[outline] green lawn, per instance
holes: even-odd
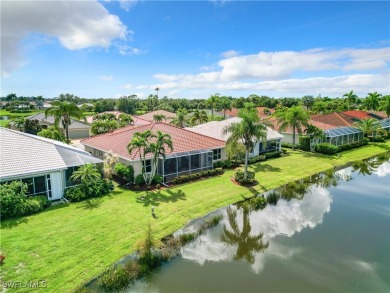
[[[29,113],[12,113],[8,111],[4,110],[0,110],[0,116],[10,116],[11,118],[10,120],[0,120],[0,126],[6,127],[9,122],[10,122],[12,118],[20,117],[26,117],[34,115],[34,114],[42,112],[44,110],[33,110]]]
[[[5,263],[1,268],[1,276],[3,280],[46,280],[49,292],[68,292],[102,272],[103,269],[136,249],[138,241],[143,238],[149,220],[157,237],[161,238],[174,232],[192,219],[203,216],[212,211],[251,196],[255,193],[274,188],[281,185],[333,167],[376,155],[390,150],[390,142],[363,147],[342,153],[341,156],[326,156],[295,151],[284,157],[255,164],[256,176],[260,184],[252,188],[237,186],[230,181],[232,170],[227,171],[224,175],[168,189],[149,196],[150,201],[144,202],[137,201],[137,198],[146,192],[134,192],[118,188],[108,197],[72,204],[55,206],[41,213],[27,217],[1,222],[1,249],[6,255]],[[151,215],[151,205],[155,206],[156,220]]]

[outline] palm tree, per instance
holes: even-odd
[[[293,106],[293,107],[286,109],[287,110],[282,109],[275,112],[275,114],[279,128],[282,131],[287,130],[285,129],[292,126],[293,144],[292,148],[294,149],[295,143],[295,135],[297,130],[300,135],[302,133],[302,129],[303,127],[308,125],[309,115],[299,106]]]
[[[176,111],[176,117],[172,119],[173,120],[169,123],[179,127],[184,128],[185,126],[187,117],[186,117],[188,113],[186,109],[182,108],[181,108]]]
[[[204,110],[200,111],[197,109],[196,109],[193,114],[189,121],[192,126],[203,123],[208,122],[208,118],[207,114]]]
[[[153,120],[156,122],[163,122],[161,121],[166,120],[166,116],[163,114],[156,114],[154,115],[153,116]]]
[[[70,178],[73,181],[79,181],[84,185],[92,185],[101,178],[101,175],[95,164],[85,164],[78,168],[78,170],[74,171]]]
[[[231,134],[227,141],[227,144],[239,141],[243,143],[245,147],[245,158],[244,175],[244,179],[247,179],[247,172],[248,166],[249,154],[253,149],[257,141],[266,139],[267,135],[266,125],[260,123],[260,119],[255,108],[247,107],[239,110],[238,117],[241,118],[241,122],[236,122],[226,126],[223,130],[224,135]]]
[[[20,130],[18,131],[23,131],[23,130],[25,123],[26,120],[25,117],[17,117],[13,120],[13,124]]]
[[[374,92],[372,93],[368,93],[368,95],[364,101],[363,103],[364,107],[368,110],[377,110],[379,107],[379,100],[381,96],[381,94],[376,93],[378,92]]]
[[[158,166],[159,158],[162,157],[164,161],[165,159],[167,150],[173,151],[173,143],[170,135],[162,132],[157,130],[157,134],[152,134],[150,138],[154,141],[150,142],[148,146],[148,152],[152,153],[153,157],[152,158],[152,164],[151,175],[149,179],[148,185],[150,185],[151,184],[154,177],[158,168]]]
[[[143,132],[135,132],[133,136],[127,147],[129,154],[131,154],[134,150],[138,153],[141,163],[143,166],[142,174],[144,178],[145,182],[147,182],[147,174],[145,173],[146,169],[146,162],[145,158],[148,150],[149,140],[152,134],[150,130],[147,130]]]
[[[45,117],[50,116],[54,116],[54,124],[57,129],[59,125],[60,120],[65,131],[66,141],[69,142],[69,126],[71,123],[71,118],[81,119],[83,116],[83,112],[75,103],[66,101],[55,101],[52,103],[52,107],[48,108],[45,112]]]
[[[373,134],[381,129],[381,127],[377,120],[373,118],[370,118],[366,119],[360,119],[355,123],[355,127],[362,131],[365,137],[372,136]]]
[[[306,107],[307,111],[308,113],[310,109],[313,106],[314,102],[314,97],[312,95],[309,95],[302,97],[302,104]]]
[[[352,104],[356,103],[357,99],[358,99],[357,95],[354,94],[352,89],[350,92],[343,95],[344,98],[345,96],[345,101],[347,102],[348,106],[348,110],[349,110]]]
[[[118,128],[118,122],[115,120],[95,120],[91,125],[91,132],[96,135],[105,133],[110,132]]]
[[[380,110],[385,111],[387,115],[387,119],[388,118],[390,117],[390,95],[386,95],[386,97],[385,95],[380,103]]]
[[[223,229],[223,233],[221,237],[221,241],[229,245],[237,246],[237,250],[234,258],[235,260],[244,259],[248,261],[248,263],[253,264],[254,262],[254,257],[253,252],[261,252],[268,248],[269,243],[263,243],[263,233],[256,235],[251,235],[251,228],[249,218],[249,212],[248,208],[243,207],[243,227],[241,232],[238,225],[237,216],[237,211],[229,207],[227,210],[228,219],[230,227],[230,229],[228,229],[226,224]]]
[[[54,127],[52,126],[47,129],[43,129],[39,132],[36,134],[39,136],[55,140],[63,142],[66,142],[66,139],[62,132],[61,132],[57,129]]]
[[[121,113],[118,118],[117,120],[118,120],[120,127],[122,127],[133,124],[134,122],[134,121],[131,115]]]
[[[155,89],[157,98],[158,98],[158,91],[160,90],[157,86]]]
[[[232,108],[232,104],[231,100],[226,97],[223,97],[220,101],[220,106],[223,111],[224,115],[224,119],[226,119],[226,112],[227,110],[231,110]]]
[[[217,93],[211,96],[210,97],[206,102],[207,104],[210,108],[212,112],[212,116],[214,116],[213,114],[214,109],[216,109],[217,108],[220,101],[220,94]]]

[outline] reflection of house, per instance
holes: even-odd
[[[224,141],[199,134],[161,122],[152,122],[147,125],[141,126],[129,126],[104,134],[82,140],[80,144],[84,145],[85,150],[91,153],[96,157],[103,158],[104,154],[110,151],[119,157],[119,161],[126,164],[130,164],[134,167],[135,175],[141,174],[142,167],[138,151],[134,150],[129,155],[127,147],[135,132],[143,132],[147,130],[154,132],[160,131],[170,135],[173,143],[173,152],[167,150],[166,161],[160,159],[157,173],[164,177],[164,182],[171,182],[175,177],[191,173],[194,173],[213,168],[213,161],[221,160],[225,158],[224,149]],[[151,161],[147,159],[146,173],[151,171]],[[146,158],[150,157],[149,153]]]
[[[69,179],[73,171],[79,166],[88,163],[102,163],[100,159],[95,158],[88,153],[63,143],[33,135],[0,127],[0,152],[1,156],[0,165],[0,182],[3,183],[9,181],[20,180],[28,185],[28,191],[30,195],[45,195],[51,200],[61,199],[65,188],[72,185]]]
[[[223,134],[223,129],[232,123],[236,123],[241,121],[242,118],[234,117],[221,121],[213,121],[195,126],[191,128],[185,128],[190,131],[222,140],[226,142],[231,134]],[[265,141],[261,141],[257,142],[251,155],[252,156],[271,151],[281,150],[281,140],[283,137],[282,135],[271,128],[267,127],[267,138]]]
[[[90,125],[87,124],[72,118],[71,119],[71,123],[69,126],[69,138],[72,139],[78,139],[85,138],[90,136]],[[38,120],[40,125],[44,128],[55,125],[54,124],[54,117],[52,116],[45,117],[45,113],[39,113],[32,116],[27,117],[26,119],[33,120]],[[60,130],[65,133],[65,131],[62,127],[62,123],[60,121],[59,126]]]
[[[153,116],[157,114],[158,115],[164,115],[166,118],[161,122],[169,123],[177,116],[176,114],[165,110],[156,110],[142,115],[136,116],[144,120],[153,121]]]

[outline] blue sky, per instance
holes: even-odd
[[[2,1],[1,16],[1,96],[12,92],[21,95],[42,95],[48,98],[55,97],[62,93],[69,93],[88,98],[105,98],[136,94],[141,98],[155,93],[154,88],[160,87],[159,96],[190,98],[206,98],[215,93],[237,97],[251,94],[266,95],[276,97],[300,97],[307,94],[337,97],[353,89],[361,97],[374,90],[386,95],[390,93],[390,2],[356,1],[297,1],[250,1],[114,1],[110,0],[66,1]]]

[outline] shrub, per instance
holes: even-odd
[[[176,177],[173,181],[174,184],[178,184],[198,179],[202,177],[207,177],[223,174],[224,172],[222,168],[214,168],[216,169],[212,169],[197,173],[190,174],[188,175],[184,175]]]
[[[153,177],[152,182],[154,184],[159,184],[163,181],[163,177],[160,175],[157,174]]]
[[[241,184],[244,184],[253,182],[255,177],[255,171],[251,168],[248,167],[247,174],[247,179],[244,179],[244,169],[243,167],[239,167],[234,170],[234,177],[235,181]]]
[[[125,165],[121,163],[117,163],[115,166],[115,174],[120,177],[124,179],[127,183],[133,183],[134,181],[134,169],[132,165]]]
[[[1,208],[0,215],[2,219],[22,216],[31,214],[36,213],[50,206],[50,202],[47,200],[46,196],[27,196],[27,184],[23,183],[19,181],[11,181],[13,182],[5,183],[0,185],[0,204]]]
[[[193,233],[185,233],[180,235],[179,238],[182,245],[183,245],[192,241],[197,237],[197,233],[195,232],[191,232]]]
[[[234,163],[230,160],[221,160],[223,161],[218,161],[213,164],[213,167],[216,168],[231,168],[233,164]]]
[[[112,266],[105,270],[103,274],[98,278],[98,283],[104,290],[111,291],[120,291],[124,289],[129,285],[130,281],[130,279],[128,273],[125,268],[121,267],[116,267]]]
[[[292,143],[290,143],[282,142],[281,146],[284,148],[292,148],[293,144],[292,146]],[[299,149],[299,145],[297,144],[295,144],[294,147],[295,149]]]
[[[268,159],[273,158],[277,158],[281,156],[282,152],[283,151],[272,151],[274,152],[269,152],[264,154],[267,160]]]
[[[111,180],[100,179],[92,184],[88,184],[86,185],[82,184],[67,188],[65,191],[65,196],[69,201],[74,202],[78,202],[85,199],[99,197],[103,196],[114,190],[114,186]]]
[[[299,139],[299,148],[302,150],[306,151],[310,151],[310,137],[308,136],[300,136]]]
[[[259,156],[255,156],[249,159],[249,164],[251,164],[261,161],[265,161],[267,159],[265,155],[257,155]]]
[[[358,141],[347,144],[342,145],[338,146],[339,150],[339,152],[340,152],[351,149],[359,147],[365,145],[367,145],[368,142],[365,140],[361,140],[363,141]]]
[[[289,151],[285,148],[282,148],[282,153],[285,154]]]
[[[317,144],[315,147],[315,152],[321,153],[324,154],[336,154],[339,150],[340,149],[336,146],[332,145],[328,143],[320,143],[322,144]]]
[[[145,182],[144,178],[142,174],[140,174],[136,176],[134,180],[134,184],[137,185],[141,186],[145,184]]]

